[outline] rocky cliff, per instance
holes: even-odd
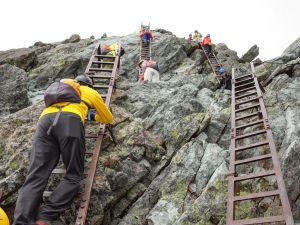
[[[112,130],[117,142],[116,147],[108,137],[104,142],[93,189],[88,219],[88,224],[119,225],[174,225],[225,224],[226,214],[227,183],[230,137],[230,91],[217,89],[218,85],[201,50],[188,41],[178,38],[170,32],[161,29],[154,32],[153,59],[159,61],[162,82],[137,84],[136,81],[139,52],[139,39],[136,33],[123,37],[111,37],[98,40],[81,38],[75,35],[65,41],[49,44],[38,42],[30,48],[0,52],[0,83],[1,87],[0,132],[0,202],[2,207],[12,215],[18,191],[26,175],[32,140],[39,115],[43,108],[42,95],[44,89],[54,80],[64,77],[72,77],[83,72],[94,48],[97,43],[111,43],[121,41],[126,52],[121,61],[121,70],[113,100],[112,109],[115,119]],[[264,97],[268,112],[295,220],[300,222],[300,166],[298,162],[300,151],[299,98],[300,82],[299,73],[300,39],[298,39],[279,57],[258,66],[257,71],[261,80],[273,74],[273,80],[267,87]],[[234,66],[238,73],[246,73],[250,68],[249,63],[258,53],[258,47],[254,46],[240,59],[235,51],[229,49],[224,43],[215,45],[217,56],[229,73]],[[66,225],[73,223],[76,213],[76,203],[61,216]],[[262,213],[268,213],[272,207],[271,203],[264,205]],[[250,208],[249,213],[256,213]]]

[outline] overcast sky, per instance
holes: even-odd
[[[146,24],[151,23],[151,29],[162,28],[170,31],[180,37],[186,37],[196,29],[203,35],[210,33],[213,43],[226,43],[228,47],[238,52],[239,57],[256,43],[260,49],[260,58],[264,60],[273,58],[280,55],[290,44],[300,36],[300,0],[172,0],[152,0],[148,1],[142,0],[55,0],[1,0],[1,8],[0,19],[1,23],[0,44],[0,50],[32,46],[37,40],[47,43],[61,41],[76,33],[83,38],[87,38],[93,35],[98,38],[105,32],[110,36],[126,35],[137,31],[142,21]]]

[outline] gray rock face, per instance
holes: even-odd
[[[256,58],[259,54],[259,47],[256,45],[253,46],[242,56],[240,60],[242,61],[240,62],[250,62]]]
[[[265,97],[265,100],[268,105],[268,109],[269,119],[277,149],[280,153],[281,165],[285,180],[285,182],[289,197],[293,210],[295,220],[300,220],[300,204],[298,196],[299,196],[300,181],[296,178],[300,171],[299,162],[292,160],[299,156],[300,150],[299,140],[300,134],[300,125],[298,121],[300,117],[300,99],[300,77],[294,77],[290,78],[287,74],[282,74],[275,78],[268,87],[268,91]]]
[[[38,55],[37,60],[38,62],[34,69],[30,70],[28,79],[30,91],[37,91],[45,88],[51,83],[57,79],[60,79],[64,77],[69,78],[74,78],[78,74],[83,73],[85,66],[88,62],[91,53],[95,46],[92,40],[88,39],[75,43],[61,44],[49,50]]]
[[[28,70],[34,66],[36,62],[36,54],[35,49],[21,48],[23,49],[14,49],[6,51],[0,52],[0,65],[3,64],[8,63],[16,66],[22,69],[27,71]]]
[[[284,50],[283,55],[282,53],[281,58],[286,61],[290,61],[295,59],[300,56],[300,37],[292,43],[288,48]]]
[[[283,53],[280,57],[277,57],[259,66],[258,69],[257,76],[258,76],[260,80],[269,80],[269,81],[275,77],[281,74],[287,74],[290,76],[298,76],[299,72],[300,54],[300,38],[299,38],[293,42]]]
[[[25,71],[9,64],[0,65],[0,104],[1,106],[0,111],[0,115],[8,115],[28,106],[29,106],[29,100],[27,95],[26,82],[27,79]]]
[[[67,43],[75,43],[80,41],[81,40],[80,35],[76,34],[74,34],[70,36],[71,37],[67,39],[62,42],[62,43],[66,44]]]
[[[162,79],[164,79],[164,73],[173,71],[175,69],[180,65],[187,56],[187,54],[191,54],[192,49],[196,47],[192,45],[188,42],[180,39],[170,33],[162,33],[158,30],[153,32],[154,41],[152,43],[152,59],[158,62]],[[137,32],[121,39],[122,42],[125,47],[125,54],[122,58],[121,74],[131,81],[136,81],[138,72],[139,48],[139,43],[140,39]]]
[[[238,56],[237,57],[237,52],[229,49],[225,44],[221,43],[216,45],[215,50],[217,54],[216,54],[220,62],[223,66],[226,72],[230,74],[231,74],[232,68],[235,68],[235,73],[238,74],[243,74],[249,70],[249,68],[250,68],[248,63],[242,64],[244,63],[240,63],[240,60]]]
[[[230,91],[217,89],[217,82],[210,72],[210,68],[202,51],[186,40],[177,38],[170,32],[160,29],[153,32],[154,37],[153,48],[153,59],[159,62],[162,80],[155,83],[145,82],[141,84],[136,83],[137,65],[139,54],[139,38],[137,32],[124,37],[112,37],[99,40],[74,38],[77,42],[59,43],[33,46],[29,48],[35,51],[36,56],[33,68],[28,67],[28,79],[24,70],[8,64],[0,66],[0,83],[3,96],[18,92],[15,104],[4,109],[7,116],[0,119],[0,204],[5,210],[12,211],[17,195],[18,190],[22,184],[26,175],[32,140],[37,121],[44,104],[40,102],[14,113],[11,113],[26,106],[27,86],[29,94],[36,99],[35,93],[42,94],[46,86],[56,79],[71,77],[84,71],[92,51],[98,42],[112,44],[121,41],[126,53],[121,60],[121,71],[111,107],[115,118],[112,130],[117,143],[116,147],[108,137],[104,140],[94,181],[87,224],[118,225],[187,225],[226,225],[227,180],[230,137]],[[300,169],[298,164],[300,128],[297,122],[299,117],[299,69],[297,65],[293,65],[292,69],[281,69],[267,88],[264,97],[267,107],[270,121],[280,158],[288,193],[296,222],[300,221],[300,204],[299,200],[300,180],[298,176]],[[232,67],[236,67],[236,73],[244,73],[250,69],[248,62],[242,64],[235,51],[231,50],[224,44],[217,44],[215,50],[226,71],[230,73]],[[62,216],[65,224],[73,224],[78,204],[77,200]],[[288,49],[285,56],[276,58],[276,62],[292,63],[296,58],[289,60],[287,55],[297,51],[298,42]],[[277,68],[272,65],[263,64],[259,66],[266,77]],[[255,186],[254,191],[264,187],[264,181]],[[8,98],[3,98],[1,104],[5,106],[9,103]],[[13,84],[8,87],[15,87],[11,89],[4,85],[7,80]],[[90,132],[96,128],[87,126],[85,131]],[[87,146],[93,146],[93,142],[88,141]],[[55,179],[51,179],[50,184],[55,185]],[[268,202],[265,210],[271,210]]]

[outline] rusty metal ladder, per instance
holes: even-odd
[[[207,50],[201,45],[201,48],[205,54],[206,57],[212,70],[215,75],[219,75],[219,70],[222,66],[222,65],[216,56],[213,50],[211,50],[211,54],[209,54]],[[220,81],[219,77],[218,79],[217,77],[218,81]]]
[[[120,66],[120,54],[121,46],[119,42],[118,46],[118,50],[115,56],[105,55],[101,55],[100,52],[101,46],[99,45],[96,47],[92,55],[85,71],[85,74],[89,76],[94,82],[93,88],[99,92],[101,96],[105,101],[105,104],[110,107],[111,100]],[[76,225],[84,225],[86,220],[89,204],[93,181],[96,170],[98,159],[100,154],[101,146],[105,133],[106,128],[106,124],[101,124],[99,128],[99,133],[86,135],[86,139],[91,138],[95,139],[95,146],[93,150],[86,149],[87,154],[92,154],[92,160],[89,166],[88,174],[83,191],[81,195],[80,204],[76,220]],[[99,126],[97,123],[93,126]]]
[[[232,75],[232,103],[231,126],[231,139],[228,194],[227,211],[227,225],[265,224],[279,224],[294,225],[294,223],[288,198],[273,138],[272,132],[269,125],[267,114],[258,80],[255,75],[254,66],[251,64],[252,73],[234,77],[234,69]],[[254,215],[250,218],[236,218],[238,214],[239,206],[247,201],[257,201],[266,199],[271,198],[275,203],[276,198],[280,211],[279,215],[272,215],[276,213],[268,215],[263,214]],[[258,180],[272,177],[275,178],[277,184],[273,190],[265,190],[254,193],[241,192],[242,182],[251,182],[251,186]],[[261,169],[260,163],[267,168]],[[253,155],[249,154],[251,150]],[[245,171],[250,172],[245,174]],[[246,153],[249,155],[244,155]]]
[[[104,55],[100,55],[101,46],[99,45],[95,48],[85,71],[85,74],[89,76],[94,82],[93,88],[98,91],[108,107],[110,106],[111,99],[120,65],[120,51],[121,47],[120,44],[116,56]],[[95,139],[95,145],[94,149],[86,149],[85,153],[86,157],[91,157],[91,161],[85,167],[84,174],[85,178],[83,182],[83,187],[81,191],[81,194],[78,212],[75,224],[78,225],[84,225],[86,220],[90,199],[93,182],[94,177],[103,139],[105,135],[106,128],[105,124],[92,123],[93,127],[94,126],[100,127],[98,133],[85,135],[86,140],[89,139]],[[52,174],[63,175],[67,171],[64,169],[59,169],[57,168],[52,171]],[[43,197],[49,197],[53,191],[46,191],[43,193]]]
[[[148,44],[141,39],[140,42],[140,52],[139,61],[144,60],[151,60],[151,39]],[[141,31],[146,28],[149,28],[150,31],[150,25],[146,26],[141,25]],[[142,74],[142,69],[140,68],[139,67],[138,80],[139,78]]]

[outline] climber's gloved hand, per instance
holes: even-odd
[[[95,110],[89,110],[88,113],[88,118],[87,119],[91,121],[95,121],[95,117],[96,113]]]

